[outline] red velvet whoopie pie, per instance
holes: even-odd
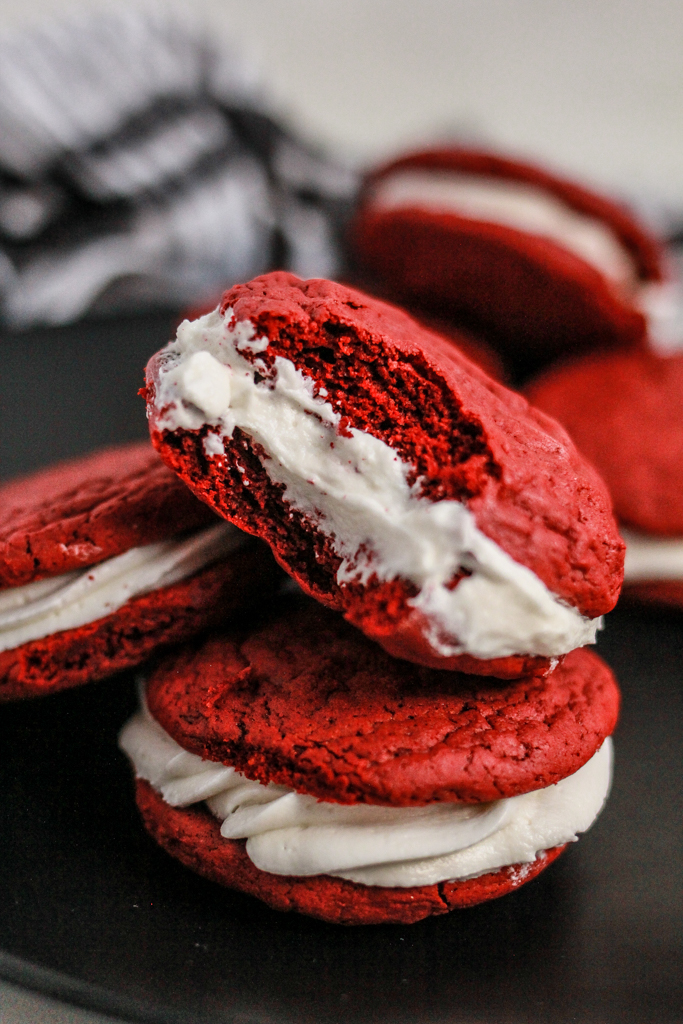
[[[322,280],[302,281],[290,274],[274,273],[228,290],[216,311],[179,327],[177,338],[149,362],[146,391],[152,439],[161,456],[202,500],[241,529],[268,542],[278,561],[311,597],[338,611],[395,656],[429,666],[511,678],[549,671],[559,657],[593,640],[601,615],[612,608],[620,590],[623,552],[604,485],[558,424],[488,377],[454,347],[398,309],[346,287]]]
[[[278,571],[266,547],[228,528],[170,472],[147,441],[105,449],[0,485],[0,701],[37,696],[105,677],[121,669],[140,664],[157,648],[189,637],[274,589]]]
[[[368,174],[349,236],[362,287],[377,288],[390,300],[436,313],[478,333],[502,353],[511,367],[522,374],[560,355],[603,348],[643,346],[648,328],[647,315],[667,276],[662,245],[628,210],[611,200],[537,166],[484,151],[455,147],[416,152],[394,160]]]
[[[256,896],[277,910],[296,910],[337,924],[407,923],[500,896],[534,877],[595,820],[609,789],[611,749],[607,740],[616,723],[620,695],[610,670],[592,651],[576,649],[546,678],[528,677],[502,686],[498,681],[431,669],[394,659],[334,614],[307,600],[291,603],[255,629],[235,628],[163,661],[147,681],[145,709],[124,726],[120,743],[136,768],[138,804],[146,827],[162,847],[191,869],[220,884]]]

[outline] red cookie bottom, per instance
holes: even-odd
[[[0,653],[0,702],[44,695],[106,677],[121,670],[139,665],[154,651],[161,647],[188,639],[208,627],[222,622],[230,615],[273,593],[281,574],[266,546],[251,543],[185,580],[132,599],[112,614],[77,628],[63,631]]]
[[[414,611],[392,626],[390,631],[376,626],[371,617],[359,614],[353,609],[346,613],[346,618],[383,647],[393,657],[418,663],[431,668],[505,680],[515,680],[527,677],[546,678],[565,656],[553,658],[531,655],[511,655],[484,660],[465,653],[450,656],[438,655],[428,640],[429,622],[420,612]]]
[[[229,840],[221,837],[218,821],[203,807],[172,808],[145,780],[136,781],[136,800],[147,830],[168,853],[199,874],[224,886],[255,896],[273,908],[282,911],[296,911],[331,923],[351,925],[392,923],[406,924],[499,897],[531,880],[558,857],[566,846],[560,846],[541,852],[532,864],[515,865],[471,879],[410,888],[391,888],[362,885],[330,876],[295,877],[274,875],[259,870],[246,855],[245,840]]]

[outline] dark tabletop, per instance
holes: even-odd
[[[90,1007],[141,1021],[254,1024],[356,1024],[485,1024],[683,1021],[681,820],[682,814],[683,619],[620,610],[609,617],[598,648],[617,673],[625,699],[616,737],[615,781],[610,801],[595,827],[534,882],[499,901],[411,926],[344,928],[271,911],[249,897],[225,891],[189,873],[155,847],[138,822],[128,767],[116,747],[116,732],[136,703],[131,674],[45,699],[0,707],[0,976]],[[146,358],[169,338],[173,317],[157,314],[0,338],[4,372],[0,381],[0,473],[3,478],[106,443],[145,436],[144,402],[136,396]]]

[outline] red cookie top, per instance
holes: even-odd
[[[193,495],[164,464],[147,441],[110,448],[42,470],[29,476],[0,485],[0,587],[19,586],[47,576],[58,575],[102,561],[137,546],[152,543],[216,520],[214,514]]]
[[[641,280],[657,281],[664,278],[662,263],[663,253],[661,244],[646,231],[624,207],[571,181],[553,174],[541,167],[483,151],[453,147],[408,154],[382,166],[369,175],[366,181],[366,193],[369,198],[374,184],[396,172],[407,170],[421,170],[443,172],[456,172],[523,183],[534,186],[556,197],[575,211],[603,222],[611,228],[636,264],[638,276]]]
[[[284,612],[249,635],[234,632],[167,659],[149,678],[147,696],[150,712],[181,746],[205,758],[233,765],[253,779],[287,785],[318,797],[343,803],[365,802],[396,806],[418,805],[436,801],[483,802],[548,786],[573,773],[594,754],[616,723],[620,695],[611,672],[596,655],[584,648],[573,652],[544,680],[526,678],[504,686],[454,672],[436,671],[394,659],[337,616],[308,601]]]
[[[449,321],[433,316],[422,315],[420,311],[409,311],[425,328],[444,337],[460,350],[467,358],[493,379],[502,383],[507,383],[506,370],[499,355],[483,338],[476,336],[461,329],[456,329]]]
[[[585,456],[596,466],[610,489],[617,517],[624,524],[646,533],[673,536],[683,536],[683,415],[683,355],[663,357],[644,351],[628,353],[608,353],[587,358],[550,370],[530,385],[528,395],[532,401],[563,424]]]
[[[492,380],[443,338],[423,328],[401,310],[350,289],[324,280],[304,281],[280,271],[234,287],[224,294],[221,310],[232,307],[236,321],[251,321],[258,335],[269,338],[267,350],[243,355],[271,366],[278,355],[290,360],[323,393],[341,419],[341,429],[352,427],[385,441],[413,470],[407,481],[431,502],[452,498],[467,505],[480,529],[516,561],[530,568],[553,592],[591,619],[610,610],[616,602],[623,577],[623,545],[612,516],[610,497],[596,472],[583,460],[562,428],[518,395]],[[289,526],[273,522],[273,497],[253,499],[254,482],[263,470],[237,436],[227,440],[220,468],[186,452],[200,448],[206,429],[176,432],[187,440],[187,447],[158,428],[154,386],[165,357],[157,355],[147,367],[151,438],[162,454],[198,494],[239,527],[267,539],[281,563],[319,600],[343,608],[336,581],[337,565],[321,544],[315,554],[316,570],[301,555],[301,545]],[[363,614],[346,612],[360,625]],[[383,607],[394,598],[382,593]]]

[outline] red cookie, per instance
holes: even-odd
[[[441,335],[451,342],[472,362],[491,378],[503,384],[507,383],[507,374],[501,358],[495,350],[480,337],[477,337],[463,329],[456,329],[450,321],[434,316],[424,315],[417,311],[408,310],[421,324],[429,330]]]
[[[419,310],[415,311],[406,310],[428,329],[442,335],[454,344],[470,360],[492,378],[503,383],[507,382],[505,367],[498,353],[480,337],[476,337],[471,333],[461,329],[456,329],[451,322],[434,316],[422,315]],[[176,327],[184,320],[194,320],[212,311],[221,302],[221,295],[216,295],[214,302],[190,308],[180,315]],[[391,301],[390,297],[373,291],[379,299]]]
[[[13,587],[94,564],[122,553],[130,548],[163,540],[173,535],[212,524],[216,519],[167,469],[147,442],[141,442],[110,448],[54,466],[0,485],[0,587]]]
[[[395,301],[440,313],[482,334],[521,371],[561,354],[601,347],[640,345],[645,335],[646,288],[664,280],[662,247],[628,212],[614,202],[537,167],[484,152],[455,148],[415,153],[391,162],[369,175],[350,236],[352,250],[363,272]]]
[[[151,437],[165,460],[204,501],[242,529],[267,541],[281,565],[317,600],[336,609],[394,655],[431,666],[511,678],[548,671],[554,659],[592,639],[593,620],[614,606],[620,586],[622,550],[604,486],[557,425],[489,378],[447,342],[395,308],[329,281],[303,281],[279,272],[233,288],[223,297],[221,311],[180,328],[177,340],[151,360],[146,378]],[[529,586],[534,590],[533,606],[553,640],[527,636]],[[517,617],[513,625],[505,618],[511,608]]]
[[[627,550],[625,593],[645,602],[683,607],[683,563],[673,548],[653,549],[654,559],[650,561],[641,545],[648,541],[683,541],[683,497],[680,484],[683,477],[683,418],[681,414],[681,397],[683,393],[683,355],[659,356],[649,352],[609,353],[588,357],[546,372],[528,387],[529,399],[560,421],[568,430],[582,453],[597,467],[610,490],[616,515],[626,532]]]
[[[459,673],[432,670],[393,658],[333,614],[308,601],[280,615],[251,634],[212,638],[198,650],[188,649],[168,657],[149,677],[146,702],[152,715],[180,746],[206,759],[227,763],[262,783],[275,782],[323,799],[348,804],[360,802],[394,806],[422,805],[436,801],[480,803],[543,788],[577,771],[600,747],[616,726],[619,692],[609,668],[589,649],[574,650],[549,677],[522,679],[506,685]]]
[[[154,720],[180,747],[208,761],[227,764],[262,784],[275,783],[322,800],[329,806],[375,804],[414,812],[416,806],[459,803],[482,804],[543,789],[572,775],[595,755],[615,726],[620,695],[610,670],[589,650],[576,650],[546,679],[531,678],[503,686],[476,677],[431,670],[393,659],[336,615],[308,601],[298,601],[252,632],[237,629],[164,660],[147,681],[147,707]],[[568,833],[560,834],[531,860],[465,877],[412,886],[364,884],[314,870],[276,873],[258,867],[258,857],[243,839],[224,838],[218,822],[196,795],[184,798],[185,808],[173,807],[146,781],[145,764],[162,764],[147,744],[159,742],[158,735],[142,718],[121,745],[138,769],[137,800],[145,825],[159,844],[189,868],[219,883],[256,896],[278,910],[296,910],[337,924],[407,923],[500,896],[534,877],[562,851]],[[276,843],[291,844],[289,811],[280,806],[269,827],[286,829]],[[204,768],[185,766],[196,779],[207,779]],[[174,767],[179,759],[166,746],[163,756]],[[268,795],[276,802],[291,799],[283,790]],[[343,827],[333,842],[344,848]],[[243,783],[231,777],[229,784],[243,790]],[[259,813],[266,794],[255,797]],[[532,816],[523,829],[537,829]],[[245,797],[237,796],[228,816]],[[258,827],[241,835],[260,835]],[[223,779],[208,795],[219,793]]]
[[[403,888],[367,886],[332,876],[297,877],[276,875],[259,870],[247,856],[244,840],[227,840],[221,836],[218,822],[204,807],[197,805],[187,808],[173,808],[143,779],[136,780],[136,801],[146,828],[159,845],[188,868],[218,884],[252,895],[278,911],[296,911],[331,923],[351,925],[376,924],[411,924],[429,917],[472,906],[504,895],[531,880],[554,861],[566,847],[562,846],[541,852],[532,864],[515,865],[463,881],[448,881],[426,886]]]
[[[106,676],[116,671],[139,664],[156,648],[191,636],[273,588],[277,572],[266,548],[252,543],[215,555],[213,547],[183,576],[155,586],[148,580],[135,588],[130,582],[135,566],[117,576],[120,587],[132,587],[129,598],[98,600],[96,617],[85,622],[83,615],[55,619],[55,594],[66,604],[90,599],[88,591],[65,598],[69,584],[87,587],[86,580],[100,579],[123,553],[176,538],[189,541],[220,523],[212,512],[194,497],[164,465],[147,441],[106,450],[0,485],[0,701],[44,694]],[[44,621],[58,624],[45,634]]]

